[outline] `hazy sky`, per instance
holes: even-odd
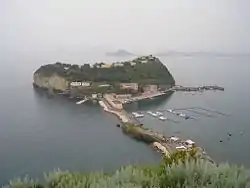
[[[189,51],[206,50],[213,51],[250,52],[250,0],[97,0],[0,0],[0,33],[1,49],[14,50],[26,50],[85,49],[92,47],[98,47],[110,49],[122,48],[139,53],[172,50]]]

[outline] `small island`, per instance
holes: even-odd
[[[33,75],[34,81],[33,83],[36,88],[42,88],[47,90],[51,93],[58,93],[67,95],[73,98],[83,98],[92,96],[96,94],[102,95],[107,93],[126,94],[138,95],[138,94],[151,91],[152,92],[163,91],[175,85],[175,80],[165,65],[157,58],[151,55],[147,56],[139,57],[129,61],[106,63],[101,62],[91,65],[86,63],[80,66],[62,63],[58,62],[53,64],[44,65],[37,69]]]
[[[134,54],[122,49],[120,49],[114,52],[107,52],[106,55],[109,56],[123,57],[128,56],[135,56],[135,54]]]

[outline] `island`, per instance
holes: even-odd
[[[150,55],[148,56],[142,56],[129,61],[105,63],[102,62],[91,65],[87,63],[80,66],[62,63],[58,62],[53,64],[44,65],[35,71],[33,78],[33,85],[37,88],[45,89],[54,94],[62,94],[67,95],[72,98],[82,98],[94,96],[101,96],[108,93],[139,95],[142,93],[149,92],[153,93],[159,91],[163,91],[175,85],[175,80],[165,65],[159,59]]]
[[[126,57],[124,56],[135,56],[135,54],[134,54],[122,49],[120,49],[114,52],[107,52],[106,55],[109,56]]]

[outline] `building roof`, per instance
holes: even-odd
[[[174,136],[169,139],[175,141],[180,140],[180,138],[179,138]]]
[[[176,149],[188,149],[186,147],[181,145],[182,146],[177,146]]]
[[[190,145],[195,144],[195,142],[189,139],[190,140],[186,140],[185,142]]]

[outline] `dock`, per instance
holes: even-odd
[[[168,156],[172,153],[178,150],[178,148],[190,148],[190,144],[187,144],[187,141],[183,141],[179,139],[174,141],[162,134],[154,132],[154,131],[144,127],[135,117],[129,114],[122,108],[115,108],[116,104],[113,104],[108,96],[105,97],[99,101],[99,103],[103,108],[105,111],[111,113],[115,115],[121,120],[122,124],[121,128],[123,132],[133,138],[148,144],[158,151],[160,151],[163,156]],[[195,146],[198,152],[200,159],[206,160],[211,162],[211,163],[215,164],[215,162],[206,154],[202,148],[198,147]],[[195,142],[189,140],[189,143],[190,142],[194,143]]]
[[[210,85],[208,86],[204,86],[192,87],[176,86],[173,87],[168,90],[177,91],[200,91],[200,92],[208,90],[212,90],[216,91],[216,90],[220,91],[224,91],[224,88],[219,86],[214,85]]]
[[[144,93],[139,96],[135,96],[125,100],[121,100],[123,104],[126,104],[142,100],[149,99],[154,99],[152,98],[163,96],[169,93],[170,91],[171,93],[171,90],[167,90],[165,91],[160,91],[152,93]]]

